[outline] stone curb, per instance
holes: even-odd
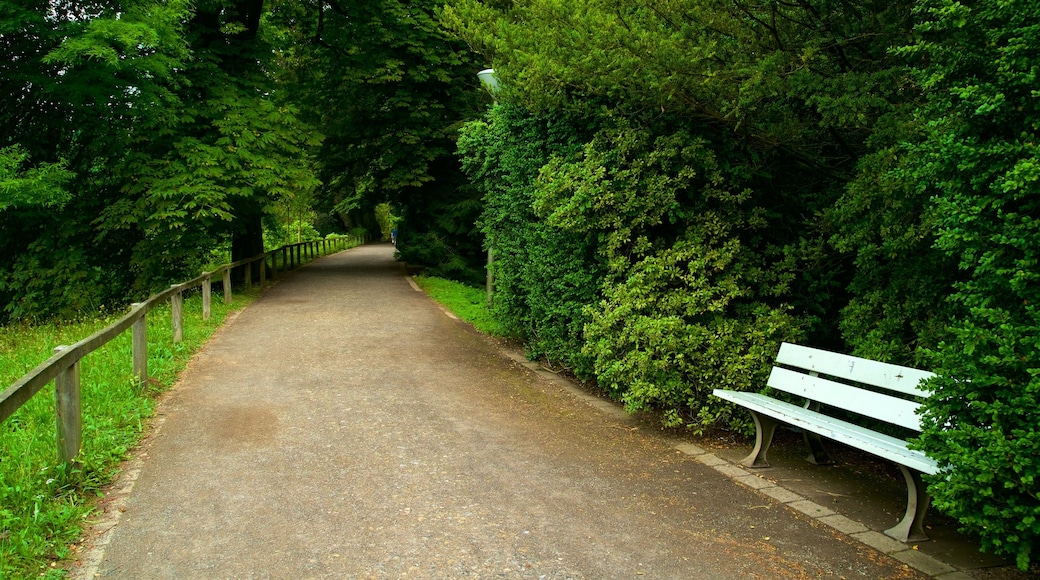
[[[696,459],[744,486],[748,487],[851,538],[894,558],[922,573],[945,580],[959,580],[973,578],[969,574],[947,563],[915,550],[910,546],[878,532],[868,529],[865,525],[809,500],[798,494],[776,484],[693,444],[684,443],[674,446],[677,450]]]

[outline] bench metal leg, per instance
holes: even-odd
[[[804,442],[809,450],[809,454],[805,459],[810,463],[816,465],[830,465],[834,463],[827,453],[823,445],[821,437],[817,434],[803,429],[802,432]],[[821,403],[812,401],[806,401],[804,408],[817,412],[821,411]],[[817,372],[811,372],[810,376],[818,376]]]
[[[931,497],[926,490],[926,486],[922,480],[921,473],[899,465],[907,484],[908,498],[906,512],[901,522],[896,526],[885,531],[885,534],[903,542],[920,542],[929,540],[923,529],[923,520],[930,505]]]
[[[809,450],[809,454],[805,459],[810,463],[817,465],[831,465],[835,462],[829,456],[823,445],[821,437],[818,434],[803,430],[803,439]]]
[[[751,411],[752,416],[756,426],[756,444],[751,454],[741,461],[741,464],[747,467],[758,468],[770,467],[767,457],[768,450],[771,445],[776,428],[779,422],[770,417]]]

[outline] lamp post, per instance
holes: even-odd
[[[477,74],[478,78],[483,86],[497,103],[497,95],[500,85],[493,68],[481,70]],[[492,303],[494,278],[493,269],[493,250],[489,241],[489,246],[487,251],[486,282],[486,299],[489,307]]]

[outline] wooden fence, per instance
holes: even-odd
[[[292,244],[223,266],[156,294],[143,302],[133,304],[129,313],[98,332],[70,346],[58,346],[52,356],[0,393],[0,424],[7,419],[46,385],[54,380],[58,457],[61,463],[73,463],[80,450],[82,438],[80,396],[80,360],[129,329],[132,333],[132,369],[140,386],[148,381],[146,315],[153,306],[167,299],[171,301],[173,340],[179,343],[183,338],[182,304],[184,292],[201,286],[203,318],[210,318],[211,286],[214,277],[221,277],[225,304],[231,301],[231,269],[241,267],[245,289],[252,289],[253,269],[258,269],[259,277],[258,283],[262,286],[280,271],[289,271],[303,264],[307,260],[342,249],[349,243],[364,243],[364,238],[335,238]]]

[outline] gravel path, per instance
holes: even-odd
[[[211,340],[161,405],[155,429],[104,504],[109,517],[95,529],[92,549],[74,572],[85,578],[522,578],[545,579],[674,578],[920,578],[905,565],[737,483],[682,452],[663,437],[601,411],[573,391],[518,362],[495,343],[448,316],[405,278],[388,245],[371,245],[318,260],[269,289]]]

